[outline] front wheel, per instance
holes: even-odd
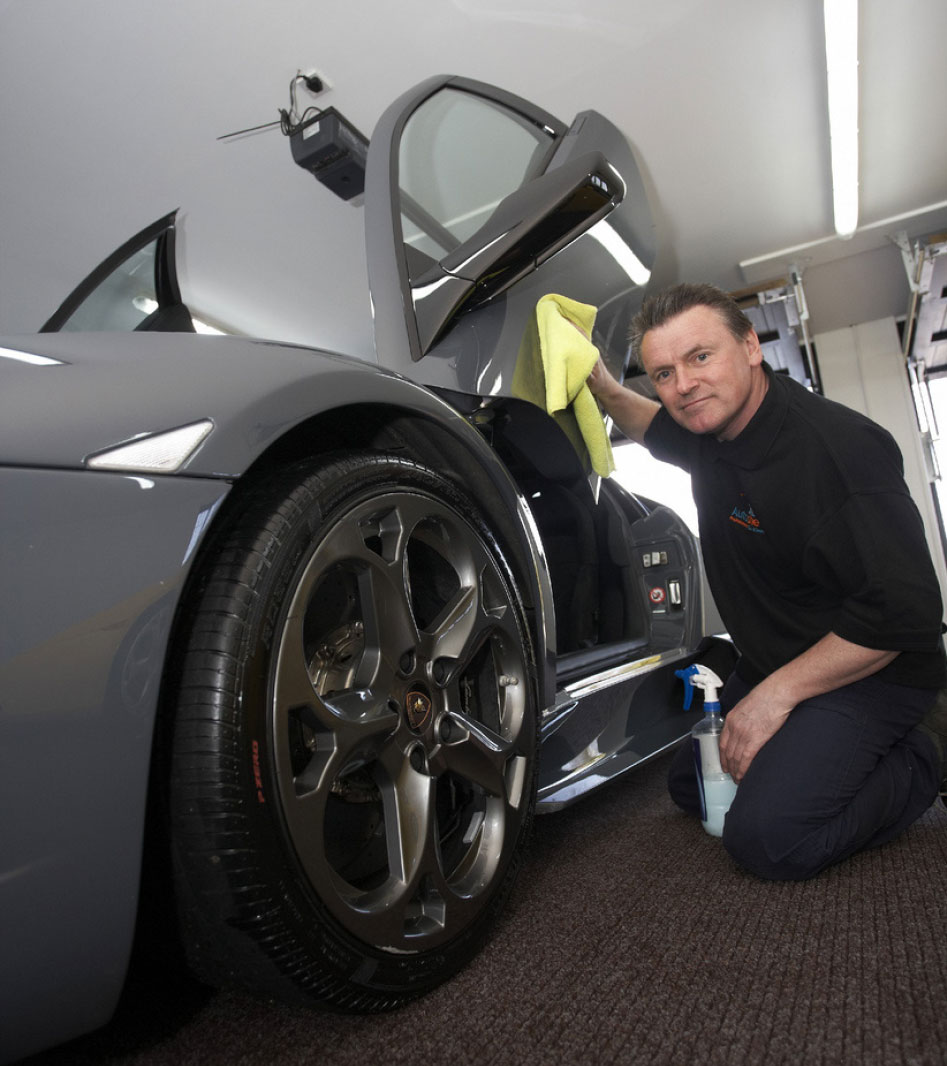
[[[186,946],[198,972],[214,983],[240,983],[288,999],[303,996],[349,1009],[378,1011],[398,1005],[446,979],[470,958],[485,941],[520,864],[534,805],[537,732],[532,654],[516,586],[490,529],[466,494],[437,473],[399,458],[359,455],[304,465],[253,489],[203,565],[177,683],[170,804],[176,876]]]

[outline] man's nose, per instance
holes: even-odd
[[[680,394],[685,394],[693,390],[696,384],[696,379],[686,368],[678,368],[675,377],[675,382],[677,390]]]

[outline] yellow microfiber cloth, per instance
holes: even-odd
[[[587,384],[587,380],[600,354],[590,339],[597,312],[596,308],[557,294],[547,294],[537,302],[536,321],[545,381],[545,407],[550,416],[571,406],[595,472],[603,477],[609,476],[615,468],[611,446],[600,410]]]

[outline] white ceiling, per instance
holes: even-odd
[[[199,312],[244,331],[365,353],[370,350],[361,209],[339,201],[291,162],[288,141],[276,130],[218,142],[217,136],[276,118],[297,70],[320,70],[333,86],[318,102],[334,105],[367,135],[389,101],[430,74],[453,73],[492,82],[535,101],[567,122],[587,107],[600,110],[622,127],[636,148],[653,189],[662,240],[659,280],[710,280],[732,289],[783,273],[790,260],[802,267],[816,331],[904,309],[907,289],[893,235],[902,228],[912,236],[947,229],[947,200],[947,143],[941,118],[947,98],[947,4],[942,0],[861,0],[861,231],[848,243],[833,238],[820,0],[226,0],[0,0],[0,114],[2,186],[0,201],[0,333],[34,331],[94,264],[135,231],[174,207],[182,208],[185,297]]]

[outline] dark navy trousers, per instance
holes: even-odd
[[[737,864],[760,877],[776,880],[803,880],[864,848],[882,844],[895,837],[930,807],[939,792],[939,760],[932,741],[915,727],[933,703],[937,691],[901,686],[871,677],[800,703],[755,757],[739,786],[725,821],[722,843]],[[687,742],[677,751],[668,774],[671,797],[686,812],[699,815],[700,806],[691,745]],[[720,694],[724,713],[752,688],[733,673]]]

